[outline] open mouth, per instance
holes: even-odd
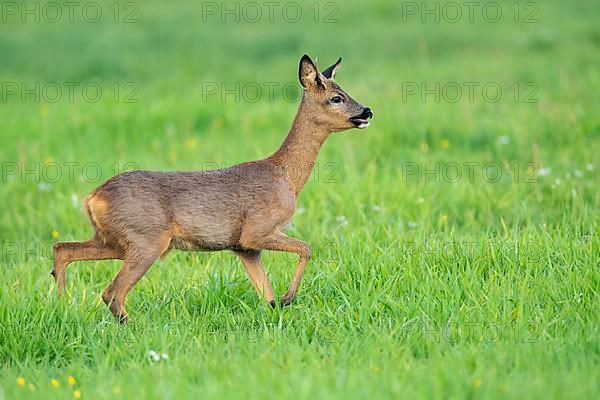
[[[370,108],[367,108],[362,114],[352,117],[349,119],[355,126],[356,127],[360,129],[363,129],[369,126],[369,119],[371,119],[373,115],[373,114]]]
[[[363,129],[369,126],[369,122],[368,119],[360,118],[352,117],[354,118],[350,118],[350,120],[355,126],[356,127],[360,129]]]

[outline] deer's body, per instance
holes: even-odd
[[[124,305],[126,295],[158,257],[166,255],[170,249],[191,250],[231,250],[238,254],[256,290],[274,305],[274,293],[262,267],[260,254],[263,249],[297,253],[300,259],[294,277],[282,304],[286,305],[292,302],[310,255],[310,248],[302,241],[285,235],[284,231],[294,215],[298,195],[310,175],[320,149],[330,132],[369,125],[367,121],[372,115],[370,110],[355,102],[332,81],[341,59],[321,75],[307,55],[301,59],[299,75],[305,91],[301,105],[288,135],[279,150],[266,159],[242,163],[223,170],[178,172],[134,171],[117,175],[103,184],[86,197],[84,205],[95,231],[94,237],[90,241],[57,243],[54,248],[54,268],[52,273],[57,280],[59,296],[64,289],[66,268],[73,261],[95,259],[124,259],[124,266],[103,294],[103,299],[120,322],[128,320]]]
[[[169,247],[182,250],[241,250],[247,248],[242,240],[244,231],[253,220],[271,221],[269,229],[288,224],[295,210],[295,197],[287,181],[284,170],[264,160],[237,165],[223,170],[211,171],[170,172],[134,171],[116,176],[95,190],[86,200],[85,204],[100,239],[105,243],[127,247],[130,243],[135,243],[137,235],[160,237],[165,236],[169,238]]]

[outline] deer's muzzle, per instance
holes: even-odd
[[[369,121],[367,121],[373,117],[373,113],[371,109],[369,107],[365,107],[362,112],[362,113],[356,116],[350,118],[350,120],[356,127],[361,129],[365,128],[369,125]]]

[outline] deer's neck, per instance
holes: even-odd
[[[295,118],[288,134],[281,146],[270,158],[273,162],[286,168],[291,184],[296,195],[299,193],[309,178],[322,145],[329,133],[326,129],[318,126],[306,109],[304,101],[303,101]]]

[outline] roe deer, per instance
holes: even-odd
[[[265,159],[243,163],[223,170],[174,172],[135,171],[123,173],[108,180],[86,197],[84,206],[95,232],[93,239],[83,242],[62,242],[54,245],[54,264],[52,274],[56,278],[58,297],[64,292],[66,268],[73,261],[87,260],[124,259],[122,267],[101,297],[119,322],[127,322],[127,313],[124,305],[127,294],[156,260],[173,248],[183,250],[231,250],[239,256],[248,275],[258,293],[274,306],[276,299],[261,262],[261,250],[269,250],[296,253],[300,259],[286,295],[281,300],[281,305],[288,305],[293,301],[310,255],[310,249],[307,244],[284,233],[294,214],[298,196],[310,175],[320,148],[330,133],[353,128],[366,128],[373,115],[372,110],[355,101],[333,81],[342,58],[321,74],[309,56],[303,55],[299,65],[299,77],[303,90],[302,100],[290,130],[281,147],[273,154]]]

